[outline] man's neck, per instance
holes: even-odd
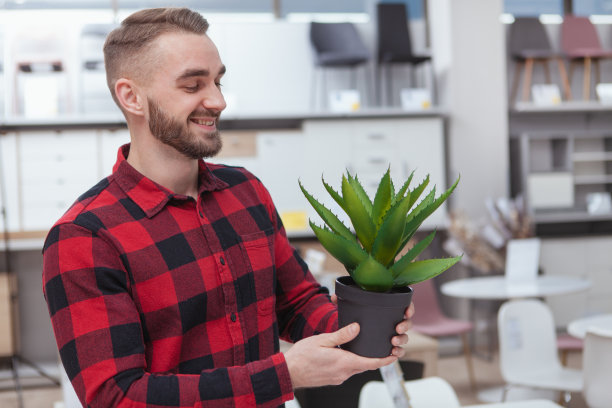
[[[189,159],[171,147],[153,138],[136,138],[132,136],[132,141],[129,154],[127,159],[128,163],[143,175],[175,193],[192,197],[197,200],[198,190],[198,161],[193,159]]]

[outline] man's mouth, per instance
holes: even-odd
[[[191,121],[199,125],[206,126],[214,126],[215,124],[215,120],[209,119],[200,119],[192,118]]]

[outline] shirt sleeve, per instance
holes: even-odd
[[[239,366],[202,371],[199,375],[148,372],[145,358],[145,342],[139,312],[131,296],[130,280],[117,249],[104,238],[84,227],[69,223],[55,226],[47,238],[43,252],[43,289],[62,363],[82,404],[89,407],[146,407],[150,406],[179,407],[276,407],[293,397],[289,373],[282,352],[264,359]]]
[[[289,242],[280,217],[267,190],[261,183],[259,193],[268,211],[275,230],[274,250],[277,273],[276,308],[280,335],[282,339],[294,343],[299,340],[315,334],[332,332],[338,329],[337,309],[330,299],[328,290],[320,285],[310,272],[306,264]]]

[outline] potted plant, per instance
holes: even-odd
[[[361,325],[360,335],[342,347],[365,357],[384,357],[391,353],[390,338],[395,335],[395,327],[403,318],[405,310],[412,298],[412,290],[409,285],[435,277],[457,263],[462,257],[416,260],[417,256],[431,243],[435,235],[435,231],[428,235],[404,254],[399,256],[425,219],[431,215],[448,197],[457,186],[459,179],[439,197],[435,197],[435,187],[417,203],[429,183],[429,174],[416,188],[410,189],[414,171],[396,192],[388,169],[379,183],[373,200],[368,196],[358,178],[348,173],[342,176],[341,189],[339,193],[322,179],[325,189],[350,219],[354,232],[339,219],[332,211],[318,201],[299,183],[303,193],[325,224],[321,227],[310,221],[310,225],[319,241],[326,250],[343,264],[349,275],[337,278],[335,289],[338,297],[339,323],[340,328],[355,321]]]

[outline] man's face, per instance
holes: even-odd
[[[215,46],[207,36],[182,33],[172,33],[159,36],[155,50],[159,65],[146,88],[147,109],[146,116],[151,134],[163,143],[172,147],[180,153],[191,159],[213,156],[218,153],[222,145],[218,128],[219,116],[226,105],[220,90],[220,81],[225,71]]]

